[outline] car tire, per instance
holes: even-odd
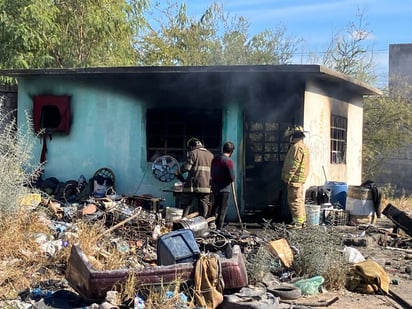
[[[267,288],[267,291],[274,295],[275,296],[285,300],[292,300],[300,298],[302,295],[301,290],[297,287],[293,285],[281,285],[273,287]]]

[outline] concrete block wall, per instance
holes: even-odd
[[[4,117],[7,115],[8,118],[12,119],[16,119],[17,115],[17,86],[1,85],[0,86],[0,117]],[[0,130],[2,130],[5,124],[2,120],[0,123]]]
[[[400,196],[412,194],[412,144],[404,150],[403,155],[393,155],[393,157],[385,161],[383,167],[383,171],[377,171],[376,182],[379,185],[385,185],[389,184],[396,188],[395,196]],[[412,84],[412,44],[390,44],[389,49],[389,87],[396,87],[399,82],[401,86],[405,82]]]

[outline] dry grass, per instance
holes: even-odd
[[[382,209],[384,209],[389,203],[396,207],[396,208],[405,212],[409,214],[409,215],[412,214],[412,196],[403,196],[399,198],[390,198],[384,197],[382,200]]]
[[[107,226],[105,226],[105,219],[101,219],[93,222],[84,222],[80,220],[76,224],[78,237],[77,242],[88,258],[91,265],[97,270],[113,270],[127,268],[139,268],[144,267],[139,261],[139,257],[137,251],[139,244],[142,245],[143,241],[137,235],[135,238],[131,237],[122,237],[124,232],[121,227],[111,233],[107,233]],[[132,228],[126,229],[132,232]],[[125,249],[121,247],[125,245]]]
[[[309,227],[303,230],[287,230],[284,225],[278,224],[273,227],[267,224],[262,233],[263,239],[272,240],[283,238],[287,239],[289,244],[295,251],[294,261],[291,270],[296,277],[310,277],[321,275],[325,280],[324,286],[328,289],[333,290],[339,290],[344,288],[346,274],[348,270],[348,266],[341,251],[344,247],[341,233],[332,226],[325,227],[319,226]],[[279,261],[270,254],[265,246],[260,246],[248,255],[247,264],[248,275],[251,283],[259,282],[268,271],[278,275],[287,270],[279,266]],[[382,210],[389,203],[411,215],[412,213],[412,197],[405,196],[400,198],[382,198]]]
[[[67,249],[62,250],[52,257],[43,252],[36,240],[40,235],[51,235],[44,218],[38,213],[27,212],[23,209],[2,222],[0,232],[0,258],[2,266],[0,273],[0,299],[15,298],[19,292],[30,287],[34,287],[45,281],[55,279],[60,279],[62,274],[59,265],[65,264],[66,258],[68,253]]]
[[[344,248],[341,234],[331,226],[327,228],[323,226],[313,226],[305,229],[305,231],[301,230],[297,230],[292,232],[289,237],[290,241],[297,249],[299,253],[295,255],[295,259],[292,266],[296,274],[300,277],[311,277],[319,275],[325,279],[324,285],[327,289],[334,290],[339,290],[343,288],[348,267],[341,250]]]
[[[1,262],[0,273],[0,299],[16,297],[18,292],[25,288],[32,287],[42,281],[54,278],[57,269],[54,265],[59,265],[63,257],[61,252],[52,259],[42,252],[36,240],[40,235],[49,235],[50,232],[47,227],[47,219],[39,213],[31,211],[27,208],[20,208],[20,201],[26,194],[37,191],[30,187],[30,183],[38,176],[35,172],[41,168],[32,165],[33,154],[32,150],[34,142],[31,129],[32,125],[31,118],[26,114],[26,123],[17,131],[16,120],[12,117],[12,113],[5,113],[0,107],[0,177],[1,181],[0,194],[0,258]]]
[[[112,270],[122,268],[124,265],[124,257],[118,252],[113,244],[108,237],[104,238],[103,239],[102,234],[106,229],[104,225],[104,220],[91,222],[78,222],[77,225],[78,242],[83,252],[87,255],[92,266],[98,270]]]
[[[160,284],[157,286],[144,286],[140,285],[138,279],[131,275],[126,282],[118,288],[121,292],[121,299],[123,304],[131,305],[135,296],[137,295],[145,299],[145,308],[152,309],[185,308],[194,308],[195,306],[192,295],[192,291],[182,280],[176,279],[173,283],[167,284]]]
[[[269,251],[267,246],[262,245],[255,248],[249,253],[246,256],[246,266],[248,277],[249,284],[255,285],[263,280],[266,274],[271,273],[277,274],[282,268],[279,260],[272,255]]]
[[[264,229],[262,235],[264,239],[273,240],[285,238],[293,249],[294,253],[294,260],[291,268],[287,269],[281,266],[278,259],[269,253],[266,246],[262,246],[255,252],[247,257],[248,262],[247,267],[249,279],[252,279],[252,283],[260,281],[266,273],[271,272],[279,276],[285,272],[291,272],[292,278],[303,277],[311,277],[321,275],[325,280],[324,286],[328,289],[334,290],[338,290],[344,287],[345,280],[345,276],[347,268],[341,251],[343,247],[341,235],[337,233],[330,226],[329,228],[318,226],[310,227],[300,230],[287,230],[285,224],[277,224],[272,226],[268,225]]]
[[[193,298],[189,296],[190,294],[183,292],[179,292],[179,283],[173,287],[172,285],[170,288],[165,287],[161,287],[161,288],[157,290],[153,290],[147,295],[147,299],[145,302],[145,308],[150,309],[158,309],[181,308],[194,308],[195,306],[193,300]],[[169,296],[168,292],[171,292],[171,295]],[[189,297],[192,299],[190,301]]]

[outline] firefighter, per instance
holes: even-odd
[[[200,140],[192,136],[187,142],[187,147],[189,150],[187,157],[186,162],[182,164],[180,168],[176,173],[179,178],[183,177],[183,174],[187,173],[187,177],[184,179],[182,193],[180,200],[180,207],[184,210],[183,215],[187,216],[191,210],[192,201],[196,200],[200,215],[207,218],[210,212],[210,197],[211,189],[210,185],[211,175],[211,163],[213,158],[213,154],[205,148]]]
[[[308,175],[309,171],[310,154],[308,148],[304,142],[305,132],[302,126],[297,125],[292,128],[288,128],[285,133],[285,135],[290,137],[290,145],[285,158],[281,177],[287,188],[287,200],[292,216],[292,222],[287,228],[301,228],[306,226],[306,218],[303,187]]]

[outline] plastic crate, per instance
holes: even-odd
[[[189,229],[180,229],[166,234],[161,236],[158,240],[157,247],[157,261],[159,265],[169,265],[173,264],[182,263],[192,262],[196,261],[200,254],[200,251],[197,243],[194,237],[193,231]]]
[[[321,210],[321,216],[323,224],[328,225],[346,225],[349,221],[349,211],[347,211],[339,209],[323,209],[325,210]]]

